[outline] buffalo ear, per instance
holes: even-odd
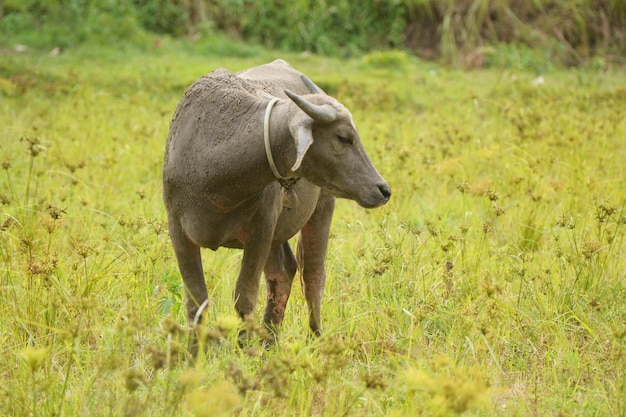
[[[291,134],[295,141],[296,148],[297,154],[296,161],[290,171],[295,171],[299,168],[301,164],[305,154],[313,142],[313,139],[310,120],[304,120],[289,126]]]

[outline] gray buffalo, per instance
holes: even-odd
[[[234,74],[221,68],[198,79],[188,89],[179,103],[172,120],[166,146],[163,171],[163,191],[171,240],[185,287],[187,316],[192,328],[199,320],[208,298],[201,258],[201,247],[216,250],[220,247],[244,249],[243,258],[234,293],[235,310],[244,319],[253,314],[258,297],[261,273],[265,273],[267,291],[264,324],[273,331],[283,319],[296,269],[300,270],[304,293],[308,305],[310,330],[317,336],[321,331],[320,305],[325,283],[325,258],[332,216],[336,197],[351,199],[368,208],[380,207],[390,199],[391,191],[366,154],[349,110],[284,61],[278,60]],[[296,258],[287,241],[300,232]]]

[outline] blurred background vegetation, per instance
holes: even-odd
[[[346,56],[383,49],[403,49],[420,57],[460,67],[471,68],[490,64],[499,59],[499,51],[510,47],[518,51],[541,50],[549,59],[564,65],[584,65],[598,57],[609,62],[626,64],[626,0],[362,0],[358,2],[347,0],[43,0],[0,0],[0,38],[19,40],[35,47],[67,48],[88,40],[110,43],[122,40],[144,40],[151,32],[177,37],[201,38],[210,33],[223,33],[229,37],[273,48],[292,51],[306,51],[337,56]]]

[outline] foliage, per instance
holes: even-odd
[[[188,23],[184,11],[183,2],[175,0],[132,0],[136,7],[138,16],[140,22],[145,29],[159,33],[166,33],[177,36],[183,35],[187,33],[187,27]]]
[[[622,0],[587,0],[572,2],[553,0],[511,2],[500,0],[450,0],[446,1],[422,0],[367,0],[356,3],[345,0],[337,2],[298,0],[285,4],[279,1],[211,0],[206,16],[223,30],[270,46],[293,50],[305,50],[336,55],[389,47],[404,47],[427,57],[440,55],[446,62],[467,67],[482,66],[485,62],[483,45],[512,42],[551,50],[562,62],[578,64],[587,60],[593,54],[624,53],[626,3]]]
[[[78,47],[54,56],[30,50],[0,54],[0,415],[184,416],[215,415],[286,416],[407,416],[623,415],[626,410],[624,376],[626,361],[626,198],[622,181],[626,174],[624,74],[609,67],[572,71],[551,69],[541,75],[521,69],[461,72],[418,61],[403,53],[374,53],[362,59],[343,60],[301,55],[282,55],[350,107],[368,152],[393,189],[392,201],[384,207],[370,212],[342,199],[337,204],[327,262],[328,280],[323,307],[325,336],[308,339],[306,304],[296,284],[277,346],[267,351],[254,341],[240,348],[235,336],[241,328],[259,334],[260,308],[254,321],[242,323],[233,315],[232,291],[242,254],[235,250],[206,252],[205,268],[211,303],[201,333],[206,349],[193,367],[187,359],[182,285],[167,234],[161,191],[160,169],[169,120],[180,97],[194,79],[220,65],[236,71],[274,58],[275,52],[236,45],[226,46],[223,38],[195,45],[164,39],[162,44],[142,47]]]
[[[626,0],[519,0],[513,2],[502,0],[365,0],[357,2],[346,0],[295,0],[287,2],[275,0],[112,0],[104,2],[91,0],[68,0],[26,1],[6,0],[4,19],[0,17],[0,33],[10,36],[29,30],[28,42],[35,46],[68,47],[90,40],[114,42],[139,36],[143,30],[176,36],[190,35],[195,38],[210,35],[216,29],[232,37],[287,51],[306,51],[344,57],[382,49],[405,49],[423,58],[440,59],[447,64],[467,68],[475,68],[501,61],[494,46],[505,45],[509,47],[545,51],[551,60],[566,65],[588,64],[596,56],[623,64],[626,51]]]
[[[511,2],[502,0],[459,0],[444,2],[432,2],[431,6],[440,24],[441,35],[440,52],[446,61],[468,67],[481,66],[485,59],[482,47],[488,44],[501,43],[523,44],[535,49],[540,48],[548,51],[560,62],[571,65],[586,62],[594,54],[615,54],[620,55],[624,53],[626,3],[622,0],[588,0],[570,1],[548,0]]]
[[[85,42],[102,43],[119,43],[131,40],[144,40],[141,30],[136,20],[134,10],[130,4],[123,0],[112,0],[104,2],[88,0],[51,0],[45,1],[27,0],[19,3],[13,7],[7,4],[7,14],[0,22],[0,33],[8,38],[16,39],[20,43],[35,47],[60,48],[74,47]]]
[[[404,5],[402,0],[383,1],[379,0],[367,0],[356,3],[348,0],[341,0],[332,2],[303,0],[288,2],[273,0],[254,1],[248,0],[218,0],[211,4],[210,17],[220,28],[237,33],[244,38],[258,41],[270,47],[278,47],[288,50],[304,50],[337,55],[384,47],[402,47],[402,36],[404,29]]]

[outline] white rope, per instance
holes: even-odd
[[[279,99],[274,97],[269,103],[267,107],[265,112],[264,123],[264,142],[266,155],[271,169],[274,175],[277,179],[281,179],[285,180],[288,179],[284,177],[279,173],[274,161],[270,145],[269,126],[269,122],[272,109],[274,105]]]
[[[293,194],[292,186],[299,180],[299,177],[284,177],[279,173],[273,158],[271,150],[269,130],[269,124],[271,112],[274,105],[279,99],[274,97],[269,103],[266,109],[264,120],[264,142],[266,155],[271,169],[275,177],[279,183],[287,193],[291,190]]]
[[[193,321],[193,325],[196,326],[197,326],[200,320],[201,316],[203,312],[207,307],[209,302],[208,299],[202,303],[196,313]]]

